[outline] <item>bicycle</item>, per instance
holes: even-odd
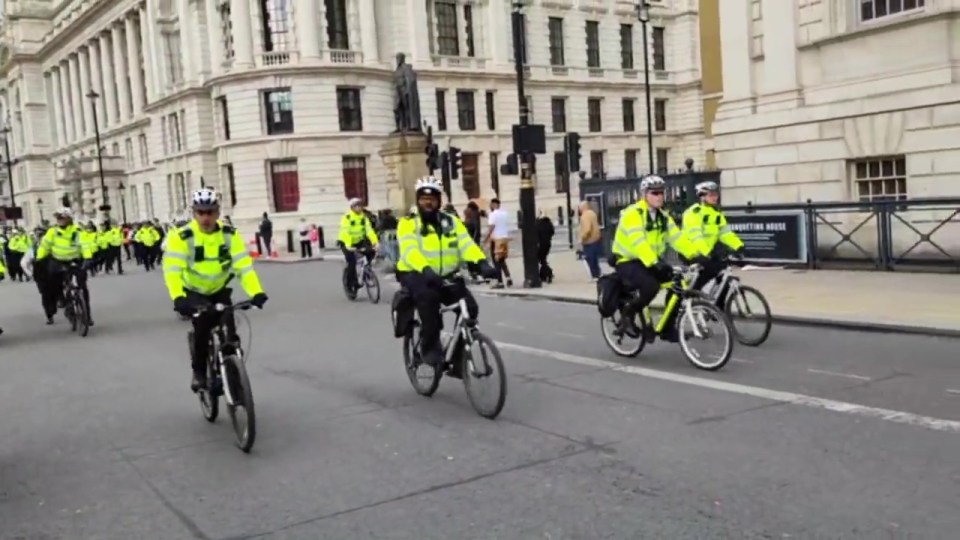
[[[356,300],[358,291],[361,285],[365,288],[369,299],[373,304],[377,304],[381,296],[381,291],[379,281],[373,268],[368,261],[367,252],[363,250],[353,249],[356,260],[356,266],[357,286],[351,286],[348,282],[348,267],[343,268],[342,282],[345,294],[350,301]]]
[[[207,376],[206,385],[197,391],[203,416],[210,423],[215,422],[219,414],[219,397],[222,395],[227,406],[238,447],[245,453],[249,453],[254,445],[256,434],[256,422],[254,401],[250,381],[245,365],[244,355],[239,342],[231,342],[227,339],[225,315],[231,311],[245,311],[254,307],[250,300],[229,305],[215,304],[199,308],[193,315],[194,319],[210,311],[219,313],[219,319],[211,334],[207,349],[209,353],[206,364]],[[188,345],[193,353],[193,341],[194,331],[192,327],[188,332]],[[242,425],[237,416],[238,409],[243,409],[246,421]]]
[[[477,320],[469,317],[466,300],[461,298],[456,304],[441,307],[441,316],[445,313],[454,313],[456,317],[452,331],[442,344],[444,360],[440,368],[434,368],[423,362],[420,346],[420,321],[416,314],[403,339],[404,366],[411,384],[419,395],[430,397],[435,393],[444,374],[456,378],[462,379],[468,399],[476,412],[485,418],[494,419],[500,414],[505,403],[507,388],[506,375],[501,355],[495,343],[479,330]],[[478,383],[487,379],[496,382],[499,388],[491,406],[484,406],[476,393]],[[444,287],[460,287],[464,285],[463,277],[444,278]],[[421,385],[420,368],[429,368],[433,372],[426,374]],[[480,350],[479,360],[473,350],[475,343]]]
[[[700,370],[715,371],[724,367],[731,357],[733,348],[732,326],[725,313],[704,297],[701,293],[690,288],[690,284],[685,278],[684,269],[675,267],[672,279],[668,282],[661,284],[661,289],[668,291],[668,300],[659,319],[655,321],[648,306],[640,314],[640,332],[630,332],[622,315],[624,307],[629,303],[637,301],[640,294],[636,291],[621,293],[617,310],[609,317],[601,317],[601,329],[605,342],[615,354],[624,357],[637,357],[647,343],[653,343],[662,334],[671,315],[675,312],[679,347],[689,362]],[[723,339],[722,353],[712,362],[704,361],[699,352],[692,347],[691,338],[703,339],[712,337],[714,333],[707,326],[707,320],[719,322]],[[635,345],[623,345],[626,338],[637,340]]]
[[[741,279],[732,272],[729,265],[744,266],[742,262],[728,259],[724,262],[728,264],[715,279],[707,283],[702,291],[705,297],[726,313],[730,321],[737,341],[742,345],[754,347],[761,345],[767,340],[771,331],[773,322],[769,303],[760,291],[753,287],[741,284]],[[738,321],[760,320],[762,317],[762,330],[757,338],[752,339],[748,338],[737,324]],[[762,311],[755,313],[746,298],[752,294]],[[690,282],[696,281],[696,272],[687,276]]]
[[[77,332],[82,337],[87,337],[90,329],[90,309],[78,280],[78,273],[84,271],[78,262],[64,263],[65,273],[63,288],[63,305],[65,318],[69,321],[72,332]]]

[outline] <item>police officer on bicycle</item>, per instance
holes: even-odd
[[[199,308],[215,304],[230,305],[232,289],[227,287],[234,276],[238,277],[241,285],[255,307],[262,308],[267,299],[241,236],[237,230],[219,222],[220,201],[215,191],[206,187],[194,192],[192,200],[194,218],[186,226],[170,231],[163,259],[164,279],[176,311],[183,316],[193,315]],[[208,347],[211,332],[223,315],[226,319],[229,341],[239,343],[232,313],[207,312],[193,319],[193,342],[190,347],[193,376],[190,389],[195,392],[206,385],[206,360],[209,354]]]
[[[441,303],[447,305],[457,302],[462,298],[466,301],[469,316],[476,319],[479,309],[475,300],[462,281],[445,284],[442,278],[456,274],[464,264],[477,264],[481,273],[487,278],[494,279],[497,273],[486,260],[483,252],[474,242],[462,221],[458,218],[440,211],[442,186],[434,177],[424,177],[416,181],[417,213],[399,220],[397,231],[400,257],[397,266],[397,279],[411,293],[420,319],[421,352],[426,363],[435,367],[443,363],[443,354],[439,340],[441,321],[440,311]]]
[[[341,219],[338,237],[338,244],[345,257],[348,285],[354,290],[358,289],[356,270],[356,256],[358,250],[365,250],[364,254],[370,263],[378,243],[378,237],[369,217],[364,211],[362,201],[358,198],[353,198],[349,200],[349,209]]]
[[[684,237],[671,216],[664,209],[666,183],[658,176],[650,175],[641,180],[642,199],[621,212],[612,250],[616,259],[615,269],[623,284],[625,291],[639,291],[638,299],[625,307],[622,314],[626,332],[633,337],[639,337],[640,331],[635,322],[635,316],[651,303],[660,291],[661,284],[670,281],[674,275],[673,267],[663,260],[668,245],[680,254],[700,262],[706,260],[697,251],[697,246]],[[672,323],[668,321],[663,338],[672,341],[676,341],[675,329]]]
[[[726,267],[724,256],[731,254],[736,258],[742,258],[744,244],[737,234],[730,229],[725,216],[718,208],[719,194],[719,187],[715,182],[707,181],[697,185],[696,189],[699,201],[684,212],[682,220],[683,226],[683,234],[689,241],[697,246],[700,254],[708,258],[693,285],[693,289],[700,290],[711,280],[717,277]]]
[[[58,303],[62,305],[64,282],[67,272],[65,266],[80,263],[82,267],[75,270],[78,283],[87,306],[88,325],[93,327],[89,291],[87,285],[87,273],[94,266],[92,247],[89,243],[83,241],[83,231],[74,223],[71,208],[64,207],[55,212],[56,224],[44,234],[37,249],[34,267],[34,277],[41,292],[41,301],[46,317],[46,322],[49,326],[54,322],[53,318],[57,311]]]

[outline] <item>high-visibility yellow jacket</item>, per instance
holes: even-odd
[[[462,221],[454,216],[440,213],[440,230],[424,223],[419,216],[403,218],[398,222],[397,233],[400,255],[396,270],[421,272],[429,266],[437,274],[443,276],[449,275],[459,270],[464,263],[476,263],[485,259],[484,253],[474,242]]]
[[[659,261],[665,252],[668,245],[684,256],[692,258],[698,254],[697,246],[683,236],[673,219],[663,210],[658,211],[654,218],[645,200],[624,209],[621,213],[613,244],[613,252],[620,256],[618,264],[638,260],[650,268]]]
[[[91,259],[93,255],[90,245],[83,241],[82,232],[76,224],[71,224],[66,227],[55,226],[50,228],[43,237],[37,250],[36,260],[41,260],[50,257],[58,261],[65,262],[81,259]]]
[[[704,255],[710,255],[717,243],[721,242],[733,250],[737,250],[743,247],[743,243],[736,233],[731,230],[724,214],[714,207],[706,204],[696,203],[685,211],[683,215],[683,234],[689,241],[697,246],[700,253]]]
[[[341,219],[338,236],[338,240],[348,247],[352,247],[360,242],[365,238],[369,240],[372,245],[378,244],[378,238],[367,215],[363,213],[358,213],[348,210]]]
[[[169,231],[163,259],[163,269],[165,282],[172,300],[185,295],[185,291],[192,291],[205,295],[212,295],[224,289],[235,275],[239,278],[241,285],[249,297],[263,292],[262,286],[253,267],[253,261],[244,244],[242,236],[233,227],[220,225],[211,233],[204,233],[195,220],[182,228]]]

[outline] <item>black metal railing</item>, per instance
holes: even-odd
[[[828,267],[868,268],[879,270],[928,270],[960,272],[960,198],[925,198],[917,199],[849,202],[816,202],[735,206],[725,207],[724,211],[775,215],[779,213],[802,212],[804,228],[807,267],[814,269]]]

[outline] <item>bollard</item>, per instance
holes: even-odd
[[[558,206],[557,209],[558,225],[563,227],[564,223],[564,216],[563,207]]]
[[[264,252],[262,242],[261,236],[259,232],[255,232],[254,237],[255,243],[256,241],[257,251],[262,254]],[[269,252],[267,255],[269,256]]]
[[[295,253],[294,242],[294,231],[288,229],[286,232],[287,234],[287,253]]]
[[[324,230],[322,226],[318,226],[318,245],[320,250],[326,249],[325,244]]]

